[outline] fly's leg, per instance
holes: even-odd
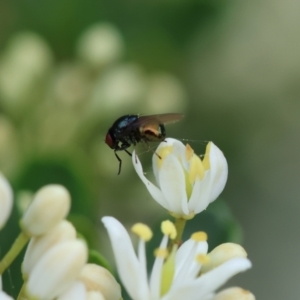
[[[122,162],[121,158],[117,155],[116,151],[120,151],[124,150],[125,152],[131,156],[133,155],[126,149],[131,146],[129,145],[131,144],[125,143],[124,142],[119,146],[118,146],[117,150],[116,148],[114,152],[116,157],[119,162],[119,168],[118,175],[120,174],[121,170]]]
[[[161,156],[155,151],[150,147],[146,140],[143,140],[145,146],[146,145],[148,149],[149,150],[154,154],[160,159],[161,159]]]
[[[130,156],[132,156],[132,154],[126,149],[124,149],[126,153]]]
[[[119,175],[121,171],[122,161],[121,159],[117,154],[115,150],[114,153],[116,157],[119,162],[119,166],[118,175]]]

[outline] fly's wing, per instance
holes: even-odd
[[[138,128],[142,128],[148,126],[152,126],[156,127],[161,124],[166,124],[176,122],[182,119],[184,115],[179,113],[169,113],[167,114],[161,114],[145,116],[141,116],[135,121],[128,125],[126,129],[124,129],[124,133],[126,133]]]
[[[166,114],[162,114],[145,116],[140,116],[136,122],[140,125],[138,126],[155,125],[164,124],[173,123],[178,121],[182,119],[184,115],[179,113],[170,113]]]

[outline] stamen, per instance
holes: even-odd
[[[198,242],[207,241],[208,237],[206,233],[202,231],[198,231],[200,232],[196,232],[191,235],[191,239]]]
[[[199,157],[195,155],[194,154],[190,161],[189,179],[192,184],[194,183],[197,176],[198,176],[201,181],[204,177],[205,173],[205,165],[204,167],[203,163]]]
[[[186,160],[189,161],[190,161],[190,160],[194,154],[194,150],[191,148],[189,144],[186,144],[185,154],[186,156]]]
[[[164,235],[168,235],[170,238],[171,239],[175,239],[177,235],[177,232],[175,226],[171,221],[167,220],[161,223],[161,230]]]
[[[204,264],[208,264],[210,261],[210,259],[208,255],[202,254],[200,254],[196,256],[196,260],[198,263],[203,265]]]
[[[203,161],[202,162],[205,169],[205,170],[209,170],[210,168],[210,163],[209,159],[211,148],[212,143],[210,142],[209,142],[206,147],[206,149]]]
[[[148,241],[152,239],[153,234],[150,228],[146,225],[142,223],[135,223],[137,224],[133,225],[131,229],[133,233],[134,233],[142,239],[147,242]]]
[[[155,257],[166,258],[168,257],[169,253],[167,249],[161,248],[157,248],[156,250],[155,248],[154,255]]]
[[[161,168],[163,162],[165,157],[173,152],[173,146],[164,146],[166,147],[162,147],[158,150],[160,151],[156,151],[157,156],[161,158],[157,160],[156,159],[158,166],[158,168]]]

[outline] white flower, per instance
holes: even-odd
[[[187,241],[182,244],[178,250],[176,245],[169,254],[167,247],[169,237],[173,239],[176,237],[176,231],[174,225],[169,221],[163,222],[162,229],[164,236],[159,247],[156,252],[156,258],[149,278],[148,278],[145,248],[145,242],[152,238],[152,234],[149,228],[142,224],[139,224],[133,227],[133,231],[139,236],[139,241],[137,254],[135,253],[129,235],[121,223],[112,217],[104,217],[102,221],[107,229],[111,241],[119,275],[121,280],[130,296],[134,300],[178,300],[187,299],[192,300],[213,299],[216,290],[235,274],[246,270],[251,267],[251,263],[246,257],[234,257],[224,262],[220,265],[206,273],[199,276],[202,265],[208,258],[206,255],[208,247],[206,240],[206,234],[202,232],[196,233]]]
[[[0,173],[0,231],[5,224],[11,212],[13,204],[13,193],[10,185],[6,178]]]
[[[58,296],[67,291],[71,286],[80,273],[87,260],[87,249],[86,244],[79,240],[72,240],[63,242],[62,242],[54,246],[45,253],[30,272],[26,289],[26,293],[29,298],[33,298],[37,300],[50,300]]]
[[[86,300],[87,298],[87,292],[85,286],[82,282],[78,281],[74,281],[74,282],[69,289],[68,289],[58,297],[57,296],[57,300]]]
[[[66,220],[62,220],[59,224],[45,234],[37,237],[32,237],[27,247],[22,265],[23,278],[27,278],[28,275],[42,256],[47,251],[54,246],[58,244],[67,240],[76,240],[76,230],[72,224]]]
[[[112,25],[108,23],[96,24],[91,27],[81,36],[77,46],[77,50],[78,56],[88,63],[93,66],[102,66],[115,61],[119,59],[122,55],[124,51],[124,43],[123,38],[120,32]]]
[[[48,231],[54,228],[68,213],[70,208],[71,202],[70,195],[68,191],[62,186],[57,184],[53,184],[42,187],[36,194],[32,202],[24,214],[20,222],[20,225],[24,232],[30,236],[38,236],[44,234]]]
[[[46,75],[49,70],[52,63],[52,54],[50,49],[43,39],[34,33],[28,32],[23,32],[15,35],[11,38],[0,62],[0,80],[1,102],[9,109],[16,113],[14,110],[20,109],[21,112],[24,108],[23,104],[31,104],[32,93],[32,89],[38,87],[41,78]]]
[[[143,173],[142,166],[134,150],[132,157],[133,164],[137,173],[147,188],[153,198],[162,206],[170,212],[173,216],[188,219],[204,210],[213,201],[217,198],[224,188],[228,174],[228,167],[226,159],[220,149],[211,142],[208,143],[203,160],[201,160],[199,156],[195,155],[193,149],[188,145],[184,146],[179,140],[168,138],[160,144],[153,156],[153,170],[157,183],[158,187],[149,181]]]
[[[106,269],[98,265],[94,264],[86,264],[82,270],[79,278],[85,285],[88,292],[92,292],[93,291],[97,292],[101,294],[105,300],[117,300],[121,299],[121,288],[111,273]]]

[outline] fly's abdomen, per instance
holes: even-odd
[[[165,128],[163,124],[159,124],[157,125],[148,125],[140,128],[140,132],[145,141],[161,141],[165,139],[166,135]]]

